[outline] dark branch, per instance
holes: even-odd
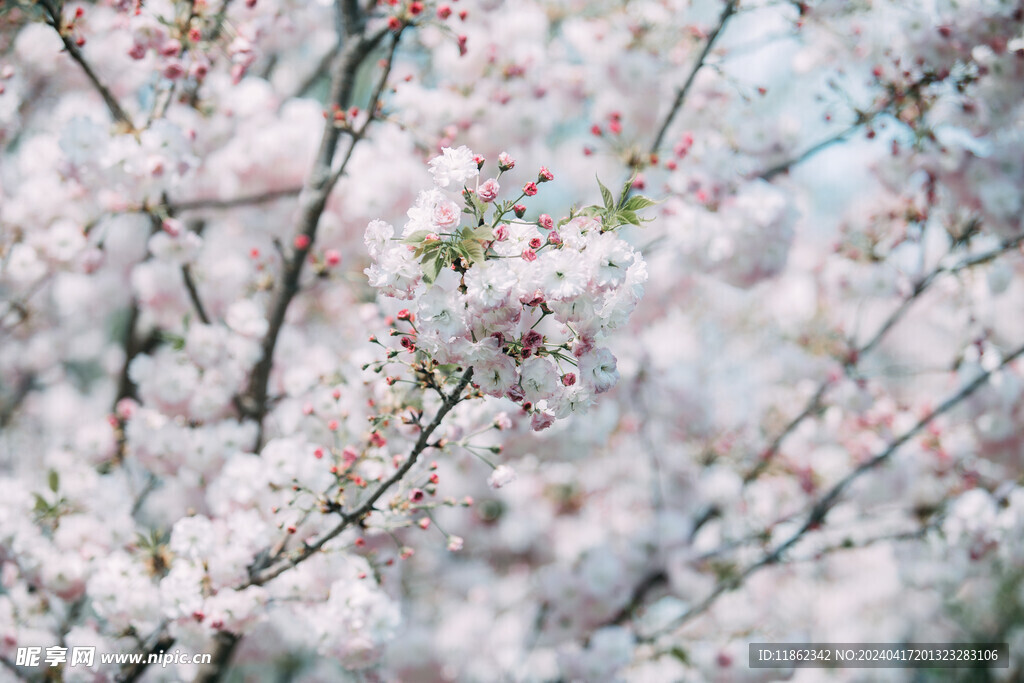
[[[911,292],[888,317],[869,340],[855,349],[846,362],[847,368],[852,368],[878,345],[885,336],[905,315],[914,303],[943,274],[953,274],[974,266],[989,262],[1001,255],[1018,247],[1024,240],[1023,235],[1007,241],[998,247],[982,253],[969,256],[951,266],[938,265],[916,284]],[[744,477],[744,482],[748,483],[758,478],[765,470],[778,453],[785,439],[805,420],[817,414],[822,407],[824,397],[831,383],[824,380],[800,413],[789,422],[764,452],[759,461]]]
[[[205,324],[210,324],[210,319],[202,302],[192,275],[190,265],[184,264],[181,269],[183,280],[196,313],[200,320]]]
[[[301,186],[286,188],[225,199],[205,199],[187,200],[174,203],[168,207],[174,212],[181,212],[208,209],[229,209],[243,206],[264,204],[283,198],[296,197],[302,190]]]
[[[737,576],[720,582],[709,596],[682,615],[656,636],[676,628],[708,610],[722,594],[740,587],[747,578],[764,568],[779,563],[785,553],[809,531],[823,524],[828,514],[853,482],[866,473],[886,462],[904,445],[918,434],[933,421],[959,404],[987,383],[993,374],[1001,370],[1024,354],[1024,345],[1009,354],[996,368],[981,374],[921,419],[916,424],[893,441],[882,451],[853,470],[831,488],[811,509],[800,528],[772,550]]]
[[[704,65],[706,59],[729,19],[735,12],[738,0],[727,0],[717,26],[711,31],[703,48],[684,83],[677,92],[676,97],[649,150],[650,154],[656,154],[668,129],[681,108],[697,74]]]
[[[312,172],[300,196],[300,211],[295,234],[305,236],[305,246],[295,248],[286,264],[270,315],[268,331],[262,342],[262,356],[253,371],[249,387],[241,403],[246,412],[261,425],[267,410],[267,391],[276,345],[289,305],[298,292],[300,276],[308,254],[314,243],[319,222],[330,192],[341,173],[332,173],[332,166],[341,131],[329,115]],[[330,101],[342,109],[347,108],[351,101],[357,70],[389,31],[384,28],[371,35],[351,39],[336,57],[332,70],[333,75]],[[347,163],[358,140],[355,136],[351,142],[342,169]],[[367,124],[373,120],[373,109]],[[395,44],[400,36],[394,36]]]
[[[85,58],[81,50],[71,36],[61,29],[61,22],[60,9],[50,0],[40,0],[40,4],[45,8],[48,16],[48,22],[57,32],[69,55],[78,63],[93,86],[101,96],[114,119],[126,125],[130,131],[135,129],[131,119],[107,87],[102,83]]]
[[[454,390],[449,395],[443,395],[443,402],[431,423],[422,431],[409,456],[403,464],[391,477],[386,480],[364,501],[355,509],[341,515],[342,519],[338,524],[313,544],[307,545],[295,556],[277,565],[254,571],[249,585],[262,585],[302,562],[317,552],[328,542],[339,535],[354,522],[360,520],[371,511],[379,498],[389,489],[404,478],[415,464],[422,452],[428,448],[429,439],[443,421],[446,415],[462,400],[461,395],[471,380],[474,369],[469,368],[463,374]]]

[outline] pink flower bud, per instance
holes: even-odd
[[[527,249],[522,252],[521,257],[525,260],[529,262],[535,261],[537,258],[535,251],[531,249]]]
[[[535,431],[541,431],[549,427],[553,424],[555,417],[545,412],[537,412],[532,415],[531,420],[531,428]]]
[[[493,231],[494,239],[497,241],[505,241],[508,237],[508,224],[502,224],[494,228]]]
[[[523,193],[527,196],[533,196],[537,194],[537,186],[535,182],[529,182],[524,185],[523,189]]]
[[[515,165],[515,161],[507,152],[503,152],[498,156],[499,169],[502,171],[507,171],[512,169]]]
[[[161,228],[163,231],[172,237],[178,237],[183,231],[184,227],[180,220],[170,217],[168,217],[162,221]]]
[[[532,294],[525,295],[519,299],[521,303],[527,306],[538,306],[543,303],[545,300],[543,291],[538,289]]]
[[[189,76],[198,81],[203,80],[209,71],[209,63],[205,60],[200,60],[192,63],[189,69]]]
[[[553,175],[546,167],[542,166],[538,174],[538,178],[537,182],[540,183],[551,181],[555,178]]]
[[[175,80],[185,75],[186,71],[183,65],[179,61],[175,60],[168,63],[163,70],[163,76],[170,80]]]
[[[532,348],[536,348],[541,346],[543,342],[543,336],[535,330],[529,330],[523,337],[522,342],[525,347]]]
[[[160,54],[167,57],[175,57],[180,54],[182,47],[181,42],[173,37],[161,43],[159,50]]]
[[[493,178],[487,180],[478,187],[477,196],[484,202],[489,203],[495,200],[500,190],[499,183]]]
[[[542,227],[548,230],[553,229],[554,225],[553,219],[550,215],[546,214],[541,214],[538,220],[538,224]]]

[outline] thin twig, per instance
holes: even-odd
[[[291,187],[224,199],[204,199],[186,200],[172,203],[168,208],[176,212],[181,212],[208,209],[229,209],[243,206],[264,204],[280,199],[294,197],[301,193],[302,187]]]
[[[865,122],[859,122],[834,135],[819,142],[792,158],[779,163],[759,173],[755,177],[769,182],[776,176],[788,171],[793,167],[802,163],[811,157],[837,143],[845,141],[848,137],[861,128]]]
[[[359,520],[372,511],[377,500],[389,489],[404,478],[417,461],[421,453],[428,447],[430,437],[442,423],[445,417],[462,399],[461,395],[471,380],[473,372],[473,368],[468,368],[463,374],[454,390],[444,397],[443,403],[431,423],[423,430],[405,462],[364,501],[355,509],[341,515],[341,521],[314,543],[305,545],[297,555],[277,565],[252,572],[252,577],[248,585],[262,585],[302,562],[319,551],[328,542],[339,535],[354,522]]]
[[[315,68],[302,82],[295,92],[293,97],[305,97],[318,81],[326,75],[329,69],[334,56],[338,49],[336,44],[323,56]]]
[[[936,281],[942,274],[954,274],[971,267],[989,262],[1001,255],[1018,247],[1024,240],[1023,235],[1005,242],[1001,245],[988,251],[966,257],[952,266],[938,265],[916,284],[911,292],[887,318],[870,339],[855,349],[849,356],[846,362],[847,368],[852,368],[876,347],[886,335],[905,315],[910,308]],[[779,452],[783,443],[803,421],[819,412],[822,406],[824,397],[832,383],[828,380],[822,382],[803,410],[788,423],[762,454],[758,462],[744,477],[744,483],[750,483],[760,476]]]
[[[676,97],[649,150],[650,154],[656,154],[668,129],[681,108],[697,74],[704,65],[706,59],[729,19],[735,12],[738,0],[728,0],[719,19],[718,25],[710,32],[703,48],[684,83],[677,92]]]
[[[60,9],[50,0],[38,0],[47,12],[50,25],[55,29],[69,55],[78,63],[94,87],[101,96],[114,119],[121,122],[127,126],[129,131],[134,130],[134,125],[131,119],[111,92],[100,80],[84,56],[81,50],[71,36],[62,30],[61,23]]]
[[[196,313],[202,323],[209,325],[210,319],[200,298],[189,264],[182,264],[181,269],[183,280]]]
[[[988,382],[992,375],[1001,370],[1024,354],[1024,345],[1011,352],[997,367],[982,373],[921,419],[913,426],[893,441],[881,452],[858,466],[832,487],[811,509],[800,528],[772,550],[737,576],[720,582],[709,596],[675,620],[668,626],[646,639],[650,639],[677,628],[708,610],[722,594],[740,587],[747,578],[764,568],[778,563],[786,552],[809,531],[817,528],[824,523],[826,517],[852,483],[866,473],[886,462],[904,445],[918,434],[934,420],[959,404]]]
[[[300,196],[300,211],[295,234],[305,237],[301,246],[295,247],[282,275],[281,282],[270,313],[268,331],[263,338],[261,359],[253,369],[248,389],[239,402],[249,416],[253,417],[259,425],[258,441],[262,441],[262,423],[267,410],[268,386],[276,343],[284,322],[289,305],[299,291],[299,281],[307,256],[315,241],[318,225],[329,195],[348,162],[358,138],[352,140],[341,169],[332,173],[332,164],[341,132],[332,117],[328,116],[314,168]],[[348,36],[345,49],[335,58],[330,101],[341,109],[347,108],[351,100],[358,68],[390,31],[385,27],[370,35]],[[375,103],[370,110],[367,125],[373,120]],[[393,50],[400,37],[400,32],[394,38]]]
[[[13,394],[8,402],[0,407],[0,429],[6,428],[27,396],[33,388],[35,380],[35,375],[30,373],[20,377],[16,384]]]

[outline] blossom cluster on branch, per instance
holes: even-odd
[[[585,412],[598,395],[611,389],[619,378],[615,358],[608,349],[596,345],[608,330],[623,326],[642,296],[647,271],[641,254],[613,233],[617,222],[590,216],[567,216],[556,225],[548,213],[526,222],[527,207],[519,202],[538,193],[537,185],[554,179],[543,166],[535,181],[528,181],[515,199],[498,201],[499,179],[516,164],[506,153],[499,157],[499,174],[471,188],[463,184],[476,176],[486,162],[464,146],[454,150],[447,148],[431,164],[436,188],[419,193],[399,239],[390,223],[371,221],[364,240],[374,263],[366,270],[371,284],[387,296],[412,300],[413,310],[404,309],[397,316],[409,326],[401,336],[403,348],[422,351],[435,363],[473,367],[475,384],[487,395],[512,399],[531,415],[534,430],[543,429],[574,412]],[[619,204],[632,213],[653,203],[641,196],[624,197]],[[462,185],[463,210],[453,192],[445,190],[454,182]],[[462,226],[462,212],[468,213],[471,225]]]
[[[1024,671],[1024,495],[1024,325],[1018,309],[1024,290],[1024,5],[1018,0],[875,0],[871,2],[743,0],[246,0],[4,0],[0,19],[0,680],[65,680],[771,681],[800,673],[747,668],[748,642],[1010,642],[1011,661],[992,680],[1017,681]],[[25,649],[79,647],[142,659],[30,665]],[[212,664],[148,665],[149,653],[211,653]]]

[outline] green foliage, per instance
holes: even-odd
[[[417,245],[413,255],[420,260],[423,273],[424,281],[430,284],[436,280],[442,269],[452,264],[456,258],[461,258],[468,264],[485,260],[484,242],[492,238],[492,231],[489,226],[481,225],[475,228],[462,227],[448,239],[426,239],[430,232],[423,230],[417,231],[402,240],[405,244]]]
[[[612,230],[620,226],[628,224],[639,226],[652,219],[643,219],[639,217],[638,212],[658,203],[642,195],[629,195],[636,176],[635,174],[624,183],[617,202],[613,197],[612,192],[597,178],[604,205],[593,205],[584,208],[581,213],[587,216],[598,218],[602,221],[604,231]]]

